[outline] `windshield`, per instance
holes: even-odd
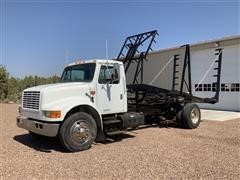
[[[93,78],[95,70],[96,64],[94,63],[89,63],[85,64],[81,64],[73,66],[67,67],[65,68],[61,78],[61,82],[91,82]]]

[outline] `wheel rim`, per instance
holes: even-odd
[[[80,145],[85,143],[85,142],[89,141],[91,137],[89,124],[82,120],[79,120],[75,122],[72,126],[70,130],[70,134],[71,138],[75,143]]]
[[[191,119],[194,124],[197,124],[199,120],[200,114],[199,110],[197,108],[193,108],[191,112]]]

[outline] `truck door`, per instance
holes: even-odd
[[[120,70],[116,68],[113,64],[108,64],[106,65],[101,65],[99,73],[97,88],[97,103],[98,107],[102,113],[103,114],[107,114],[123,112],[124,108],[123,87],[123,81],[121,77]],[[115,77],[118,76],[118,78]]]

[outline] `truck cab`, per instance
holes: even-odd
[[[32,135],[41,134],[39,135],[54,137],[59,135],[62,143],[68,150],[73,151],[88,148],[92,141],[97,137],[99,138],[104,137],[103,116],[121,114],[127,112],[127,96],[126,81],[123,63],[118,61],[108,60],[89,60],[87,61],[80,61],[67,65],[62,73],[61,82],[56,84],[43,85],[29,88],[23,91],[22,96],[22,103],[19,109],[20,116],[17,117],[17,126],[28,130]],[[70,134],[70,137],[66,138],[66,134]],[[79,139],[81,139],[81,143],[79,143]],[[73,146],[68,144],[74,144]]]

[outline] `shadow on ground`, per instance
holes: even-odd
[[[135,136],[129,134],[123,133],[121,134],[120,134],[109,136],[106,137],[106,141],[100,143],[103,144],[109,144],[113,143],[120,142],[123,140],[131,138],[134,138]]]
[[[119,142],[126,139],[132,138],[136,137],[133,135],[127,134],[128,131],[131,132],[136,131],[134,130],[139,130],[149,128],[179,128],[179,127],[174,121],[170,120],[167,120],[163,121],[156,123],[146,125],[138,127],[139,128],[129,129],[129,130],[124,133],[112,136],[108,136],[105,142],[101,142],[101,144],[108,144],[116,142]]]
[[[42,137],[36,138],[29,134],[21,134],[23,135],[18,135],[13,137],[14,140],[38,151],[47,153],[51,153],[52,151],[53,150],[63,152],[67,152],[61,145],[58,139],[59,138]]]
[[[13,137],[14,140],[27,146],[34,149],[34,150],[46,153],[50,153],[53,151],[57,151],[67,153],[69,152],[63,148],[60,143],[58,138],[44,137],[40,137],[36,138],[29,134],[21,134],[23,135],[18,135]],[[120,135],[115,135],[107,138],[105,142],[101,142],[100,144],[104,144],[106,145],[111,143],[123,141],[121,140],[131,138],[135,137],[135,136],[127,134],[118,134]]]
[[[58,138],[44,137],[34,137],[30,134],[21,134],[23,135],[18,135],[13,137],[14,140],[27,146],[41,152],[50,153],[54,150],[55,151],[64,152],[66,153],[67,151],[61,145]],[[125,133],[107,137],[105,142],[97,142],[98,145],[98,143],[107,145],[108,144],[122,141],[130,138],[134,138],[136,136]],[[137,128],[138,130],[147,128],[151,127],[160,128],[178,128],[176,124],[171,122],[172,121],[166,121],[164,122],[163,122],[156,124],[147,125]],[[128,131],[133,131],[137,129],[131,129]]]

